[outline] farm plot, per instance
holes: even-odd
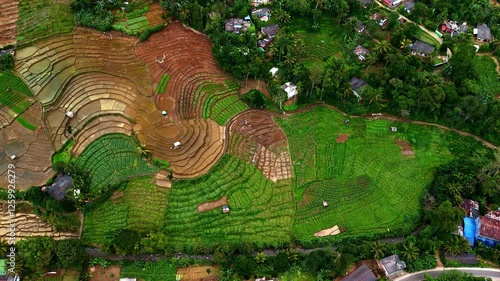
[[[130,12],[122,12],[121,10],[117,10],[115,14],[114,19],[113,28],[116,30],[122,31],[129,35],[133,35],[144,32],[146,30],[157,25],[163,24],[164,22],[161,17],[164,13],[164,12],[159,3],[148,5],[149,3],[145,1],[135,1],[130,4],[137,8]]]
[[[23,81],[12,72],[0,72],[0,129],[4,128],[14,121],[16,117],[20,115],[35,102],[29,89]]]
[[[46,37],[64,33],[68,33],[72,31],[75,25],[73,15],[70,10],[69,4],[72,2],[68,0],[19,0],[19,19],[17,23],[17,28],[18,32],[17,37],[18,44],[22,45],[26,45],[38,40]]]
[[[212,169],[210,173],[194,179],[177,181],[173,184],[166,213],[165,232],[169,237],[169,242],[174,249],[183,250],[197,245],[212,246],[220,244],[226,244],[255,243],[259,245],[276,245],[290,241],[290,227],[293,215],[293,204],[289,180],[282,180],[275,183],[265,178],[259,170],[231,155],[225,155]],[[202,203],[217,200],[224,196],[227,197],[230,213],[224,215],[220,208],[200,213],[195,208]]]
[[[167,260],[162,260],[155,262],[135,262],[131,264],[125,264],[121,269],[120,278],[138,278],[139,280],[150,281],[175,281],[177,268],[171,263]]]
[[[2,31],[2,35],[0,37],[0,48],[9,45],[13,45],[17,42],[15,38],[17,34],[16,23],[19,17],[18,14],[18,0],[0,0],[0,7],[3,7],[0,10],[0,30]]]
[[[291,160],[286,137],[283,131],[274,121],[271,114],[267,112],[255,110],[250,110],[240,115],[230,123],[229,128],[230,136],[229,149],[229,153],[237,156],[244,161],[253,165],[259,169],[265,177],[273,181],[290,178],[292,177]]]
[[[138,147],[132,138],[126,135],[120,134],[107,134],[97,139],[86,147],[80,156],[76,160],[77,167],[84,171],[90,171],[90,191],[96,194],[102,190],[105,191],[111,186],[118,184],[124,180],[145,175],[150,175],[158,172],[158,168],[153,166],[139,154]]]
[[[203,96],[199,97],[195,97],[193,102],[204,100],[203,113],[203,118],[210,118],[219,124],[224,126],[232,117],[249,108],[239,97],[239,85],[234,81],[229,80],[224,83],[224,87],[220,88],[214,88],[210,91],[202,91]]]
[[[54,174],[51,168],[51,156],[53,148],[49,140],[41,127],[41,122],[39,119],[41,115],[41,108],[39,104],[34,104],[19,117],[36,125],[37,129],[33,130],[29,130],[18,122],[14,122],[0,131],[0,187],[8,187],[7,179],[8,164],[14,164],[16,167],[15,171],[17,179],[16,186],[17,189],[26,189],[32,186],[39,186],[45,184]],[[16,156],[15,160],[10,159],[12,155]]]
[[[368,233],[379,234],[391,231],[410,231],[419,216],[421,197],[426,186],[432,178],[431,172],[437,166],[451,160],[453,156],[447,148],[452,140],[438,129],[417,126],[409,124],[393,123],[383,120],[352,119],[349,125],[344,124],[344,117],[340,113],[325,107],[317,107],[312,110],[285,118],[276,118],[277,123],[281,125],[288,137],[295,172],[294,189],[297,202],[297,210],[293,231],[300,240],[311,240],[315,232],[336,225],[347,231],[339,236],[350,235],[354,236]],[[415,156],[411,158],[402,155],[396,141],[411,141]],[[336,138],[342,134],[348,134],[349,138],[343,143],[337,143]],[[398,132],[394,133],[390,131],[390,126],[398,126]],[[322,205],[323,200],[328,202],[328,208]]]

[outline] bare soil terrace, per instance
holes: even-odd
[[[17,28],[16,23],[19,17],[18,14],[18,7],[19,5],[17,0],[0,0],[0,48],[8,45],[12,45],[16,43]]]

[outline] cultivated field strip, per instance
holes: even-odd
[[[15,118],[21,114],[33,104],[35,100],[30,90],[24,82],[12,72],[0,73],[0,129],[5,128],[15,120]]]
[[[19,17],[18,14],[18,0],[0,0],[0,48],[9,45],[15,45],[16,41],[17,30],[16,23]]]

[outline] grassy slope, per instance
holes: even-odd
[[[383,233],[397,229],[409,230],[413,227],[420,211],[420,199],[427,184],[431,181],[433,168],[448,161],[453,157],[447,147],[454,140],[449,138],[451,134],[444,134],[438,129],[407,124],[393,123],[383,120],[351,119],[351,125],[345,125],[343,116],[334,110],[324,107],[316,107],[315,109],[283,119],[276,119],[288,136],[294,168],[295,177],[293,186],[296,194],[297,208],[295,223],[293,227],[294,233],[298,238],[307,240],[313,238],[312,233],[336,225],[347,228],[347,234],[351,235],[371,233]],[[400,154],[400,147],[394,143],[396,139],[409,140],[416,155],[412,158],[407,158]],[[336,139],[341,132],[351,135],[345,144],[336,143]],[[398,126],[398,133],[390,133],[390,126]],[[326,209],[321,204],[324,199],[331,205]]]
[[[270,244],[290,241],[290,229],[293,213],[292,199],[289,181],[281,181],[274,183],[266,179],[255,167],[240,160],[235,156],[225,155],[219,162],[208,174],[195,179],[176,181],[173,186],[169,198],[169,203],[167,208],[165,230],[170,242],[177,249],[194,246],[248,242],[257,244],[261,243]],[[201,213],[197,213],[196,206],[204,202],[220,199],[223,195],[227,196],[231,210],[229,214],[223,214],[219,208]]]
[[[486,56],[476,56],[474,60],[474,64],[479,73],[479,85],[485,95],[489,96],[494,97],[500,93],[500,82],[498,78],[498,74],[496,71],[496,66],[494,62],[490,57]]]

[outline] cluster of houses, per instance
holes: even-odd
[[[387,278],[392,279],[396,278],[400,276],[405,273],[406,265],[403,261],[401,261],[398,255],[392,255],[378,261],[377,265],[383,272]],[[342,279],[342,281],[374,281],[378,280],[377,276],[374,273],[369,267],[363,264],[354,271]]]
[[[463,220],[463,225],[459,226],[458,231],[459,234],[467,239],[473,247],[478,241],[487,246],[492,247],[500,244],[500,210],[489,211],[486,215],[482,216],[479,211],[479,202],[469,199],[464,199],[460,207],[465,211],[466,215]]]

